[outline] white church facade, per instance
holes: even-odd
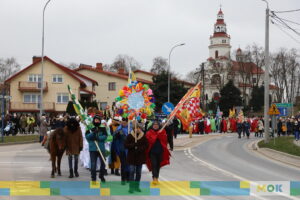
[[[256,65],[252,62],[246,61],[242,51],[239,47],[235,52],[235,61],[231,56],[231,43],[230,45],[231,38],[227,31],[226,22],[225,24],[223,11],[220,9],[217,15],[217,20],[214,26],[214,32],[212,36],[210,36],[209,54],[209,58],[208,58],[204,68],[205,79],[204,87],[205,85],[205,93],[209,101],[214,98],[218,98],[220,90],[229,80],[233,80],[235,86],[239,88],[242,94],[243,100],[247,105],[251,97],[252,88],[256,85],[261,86],[263,83],[264,74],[264,70]],[[278,89],[270,84],[270,92],[273,98],[275,96],[275,90]]]

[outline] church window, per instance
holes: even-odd
[[[211,80],[211,84],[220,84],[221,82],[221,78],[219,74],[214,74],[216,75],[213,75]]]
[[[223,45],[225,42],[226,44],[226,40],[222,40]]]
[[[218,58],[218,51],[216,49],[215,54],[215,58]]]

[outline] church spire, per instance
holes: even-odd
[[[230,51],[231,47],[230,42],[230,37],[227,33],[227,29],[226,24],[224,20],[224,14],[220,5],[220,9],[217,14],[217,19],[215,24],[214,25],[214,31],[213,35],[210,38],[209,53],[210,57],[215,59],[218,58],[230,58]]]

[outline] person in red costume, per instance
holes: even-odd
[[[230,128],[231,132],[237,132],[237,120],[234,118],[230,118]]]
[[[164,129],[160,131],[160,124],[158,121],[154,121],[150,130],[146,133],[146,137],[149,145],[146,151],[146,164],[150,172],[151,171],[152,171],[153,183],[155,185],[159,184],[158,183],[159,174],[160,168],[166,165],[170,164],[170,153],[167,147],[167,135],[165,130]]]
[[[204,122],[205,130],[204,130],[206,134],[212,133],[211,132],[211,126],[209,118],[205,118]]]
[[[227,133],[227,122],[225,118],[226,117],[223,117],[221,123],[221,133]]]

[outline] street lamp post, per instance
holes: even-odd
[[[41,64],[41,75],[40,82],[41,80],[40,88],[41,86],[40,91],[40,103],[39,101],[40,107],[40,117],[42,116],[43,112],[43,96],[44,82],[43,84],[44,76],[44,25],[45,11],[47,6],[51,0],[48,0],[45,5],[43,9],[43,13],[42,30],[42,47]]]
[[[168,63],[169,61],[168,66],[168,102],[170,102],[170,76],[171,78],[170,71],[170,60],[172,51],[177,47],[185,45],[185,43],[180,43],[182,44],[178,44],[172,47],[169,54],[169,58]]]
[[[268,143],[269,141],[269,118],[268,111],[270,106],[269,105],[269,5],[267,0],[261,0],[265,2],[266,2],[267,6],[266,11],[265,33],[265,65],[264,84],[265,89],[264,96],[264,122],[265,134],[264,139],[265,143]]]

